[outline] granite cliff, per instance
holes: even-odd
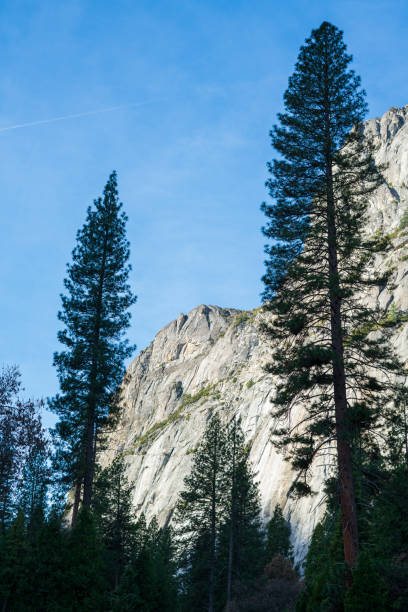
[[[264,373],[263,366],[269,359],[271,348],[258,331],[261,309],[245,312],[230,308],[202,305],[182,315],[158,332],[150,346],[141,352],[129,366],[123,385],[123,404],[116,430],[109,436],[107,449],[98,458],[104,467],[120,453],[125,457],[130,481],[134,484],[133,502],[137,511],[145,513],[148,519],[155,515],[162,524],[170,519],[185,475],[189,472],[193,452],[211,415],[217,411],[225,421],[239,414],[247,440],[251,446],[250,456],[260,487],[264,518],[268,518],[276,503],[280,503],[292,525],[294,543],[298,559],[303,557],[313,528],[323,512],[322,482],[330,467],[323,464],[316,466],[311,484],[317,495],[297,502],[287,498],[287,492],[293,477],[289,464],[273,448],[270,435],[275,425],[271,415],[270,399],[274,385],[273,377]],[[408,106],[401,109],[391,108],[383,117],[368,121],[364,127],[365,134],[373,140],[376,162],[388,165],[384,173],[386,181],[370,198],[366,232],[381,239],[386,233],[392,241],[392,247],[386,254],[376,255],[375,268],[392,271],[387,285],[372,292],[369,298],[373,304],[379,303],[392,317],[396,307],[408,313]],[[395,325],[393,340],[397,350],[406,363],[408,359],[408,325],[404,319]]]

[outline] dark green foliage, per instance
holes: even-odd
[[[98,527],[103,541],[108,571],[108,579],[112,588],[116,588],[119,582],[119,578],[128,562],[135,544],[135,520],[131,497],[132,487],[128,482],[125,473],[126,467],[123,458],[116,458],[111,465],[102,471],[95,482],[95,486],[92,507],[97,519]]]
[[[388,591],[388,598],[392,603],[393,609],[400,610],[408,609],[408,520],[407,516],[408,500],[408,474],[406,466],[400,466],[388,474],[373,504],[372,512],[370,514],[370,528],[368,536],[368,541],[370,545],[370,551],[374,560],[374,567],[379,573]]]
[[[23,401],[18,397],[21,390],[21,377],[17,367],[4,367],[0,374],[0,530],[4,532],[8,524],[13,520],[19,507],[23,505],[27,512],[32,512],[35,506],[43,502],[45,494],[47,468],[45,464],[48,454],[48,446],[42,426],[38,408],[32,401]]]
[[[58,316],[65,328],[58,333],[58,339],[67,348],[54,356],[54,363],[58,372],[61,394],[49,401],[50,409],[57,413],[60,419],[55,429],[55,440],[58,444],[55,460],[67,485],[75,485],[77,495],[74,510],[74,519],[76,514],[80,492],[83,486],[84,503],[89,506],[91,501],[96,444],[101,427],[107,423],[108,414],[113,415],[117,406],[117,389],[122,379],[124,371],[124,359],[130,355],[133,349],[123,337],[130,320],[129,308],[137,299],[132,295],[128,281],[130,267],[127,263],[129,256],[129,247],[125,229],[127,218],[118,199],[116,172],[110,175],[101,198],[95,199],[93,207],[88,207],[86,223],[77,234],[77,245],[72,253],[72,263],[67,265],[67,277],[64,282],[66,294],[61,296],[62,309]]]
[[[43,610],[49,612],[56,612],[70,610],[69,593],[66,588],[66,575],[68,568],[66,564],[70,561],[65,554],[65,549],[69,535],[61,526],[61,518],[57,513],[51,512],[47,519],[42,522],[37,528],[30,553],[33,563],[33,579],[35,586],[29,600],[33,610]],[[25,609],[29,609],[29,604],[27,600]]]
[[[273,515],[268,523],[267,528],[266,555],[268,562],[275,556],[280,555],[288,559],[293,559],[293,548],[290,542],[290,537],[291,531],[290,524],[284,519],[281,507],[278,503],[275,507]]]
[[[12,610],[21,611],[25,610],[24,604],[27,600],[32,586],[28,551],[29,547],[27,532],[23,513],[19,512],[8,530],[2,538],[1,542],[0,559],[0,582],[1,604],[3,610]]]
[[[46,497],[48,488],[50,481],[51,472],[48,464],[49,456],[48,444],[43,434],[37,437],[36,444],[32,446],[26,458],[22,472],[22,481],[19,489],[18,502],[18,506],[23,512],[27,520],[29,532],[35,531],[37,522],[41,526],[46,509],[47,502]]]
[[[345,589],[345,568],[343,551],[341,525],[339,520],[338,515],[327,515],[323,521],[316,526],[306,559],[304,571],[305,588],[298,601],[296,609],[300,612],[314,612],[320,610],[325,610],[333,612],[342,612]]]
[[[102,531],[100,518],[83,507],[73,529],[67,529],[61,522],[61,517],[52,511],[48,518],[39,517],[29,533],[24,515],[21,511],[0,540],[0,605],[3,612],[26,611],[66,612],[116,610],[148,612],[177,612],[178,600],[174,544],[170,527],[158,528],[155,519],[147,527],[143,516],[132,525],[132,544],[126,551],[127,555],[121,567],[114,564],[117,558],[107,546],[111,543],[111,531],[105,514],[104,520],[108,528],[106,535]],[[115,587],[115,571],[119,571]],[[122,528],[125,535],[127,528]]]
[[[132,558],[132,562],[127,565],[119,583],[118,587],[112,595],[112,609],[116,612],[132,612],[142,609],[143,601],[140,594],[139,581],[140,583],[140,575],[137,560]]]
[[[199,446],[194,455],[191,473],[184,479],[184,489],[180,495],[176,511],[176,518],[182,588],[184,595],[185,609],[214,609],[217,535],[225,515],[226,495],[224,472],[224,461],[226,446],[226,432],[220,421],[219,417],[215,416],[210,421]],[[195,577],[192,581],[189,572]],[[199,583],[199,576],[203,577]]]
[[[297,602],[297,610],[304,612],[312,612],[320,610],[403,610],[408,609],[408,524],[406,517],[406,510],[408,502],[408,478],[405,466],[400,466],[392,470],[384,468],[380,458],[364,457],[361,469],[361,477],[357,477],[357,500],[359,511],[359,526],[362,550],[356,567],[352,574],[353,580],[352,586],[346,593],[344,588],[346,575],[342,554],[341,529],[339,521],[338,498],[336,482],[332,481],[327,489],[328,499],[328,510],[323,522],[316,526],[306,560],[304,571],[305,587]]]
[[[211,419],[203,438],[194,455],[192,472],[185,480],[185,489],[181,494],[177,508],[176,519],[181,574],[182,604],[183,610],[220,610],[230,601],[239,585],[260,576],[264,562],[264,547],[260,519],[259,495],[248,459],[248,453],[240,426],[233,420],[228,427],[224,427],[217,416]]]
[[[107,590],[104,578],[103,555],[103,547],[94,516],[87,508],[82,508],[78,515],[78,519],[68,538],[64,552],[64,602],[68,609],[86,611],[104,610],[107,603]]]
[[[260,518],[261,512],[258,488],[254,476],[249,460],[249,449],[245,444],[244,436],[239,422],[234,418],[227,428],[224,467],[224,475],[226,499],[225,517],[222,521],[220,529],[217,556],[219,601],[223,601],[226,583],[226,605],[229,606],[237,584],[251,581],[261,575],[264,563],[264,552],[263,535]]]
[[[177,584],[174,576],[175,572],[174,551],[170,528],[159,529],[154,519],[147,528],[144,517],[137,522],[136,530],[137,545],[134,549],[130,560],[112,597],[113,609],[118,611],[137,610],[141,612],[176,612],[178,608],[178,601]]]
[[[357,566],[353,573],[353,583],[346,595],[344,601],[344,608],[345,612],[364,612],[368,610],[371,612],[383,612],[386,608],[387,595],[384,583],[381,579],[373,559],[367,550],[363,550],[359,557]]]

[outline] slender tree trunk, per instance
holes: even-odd
[[[325,124],[326,194],[329,277],[329,290],[331,325],[331,342],[333,353],[333,382],[338,470],[340,503],[341,507],[344,554],[345,562],[349,570],[355,566],[359,551],[359,544],[357,514],[355,496],[349,426],[347,416],[347,404],[343,338],[340,285],[339,280],[337,244],[337,235],[335,213],[335,201],[333,183],[333,165],[328,72],[328,57],[326,48],[324,68],[325,88],[325,97],[324,120]],[[351,586],[351,573],[348,571],[347,586]]]
[[[234,557],[234,542],[235,520],[235,506],[236,502],[235,497],[235,471],[236,449],[236,443],[235,428],[234,431],[233,446],[232,469],[231,498],[230,530],[229,537],[229,554],[228,559],[227,582],[227,594],[226,611],[228,612],[231,605],[232,583],[233,555]],[[234,422],[234,429],[236,426]]]
[[[342,340],[339,330],[340,316],[340,309],[336,308],[336,304],[331,300],[332,313],[331,317],[332,327],[332,345],[334,353],[333,372],[333,379],[336,425],[337,452],[339,480],[340,504],[341,502],[344,557],[347,565],[350,569],[355,566],[359,552],[359,544],[357,514],[354,486],[352,458],[349,436],[349,428],[347,420],[347,404],[344,365],[343,359]]]
[[[211,529],[210,552],[210,566],[209,589],[209,601],[208,612],[214,612],[214,601],[215,579],[215,552],[216,530],[216,496],[217,492],[216,487],[216,479],[218,468],[218,436],[216,436],[214,453],[214,457],[212,479],[212,489],[211,512]]]
[[[88,400],[88,410],[85,437],[84,489],[83,501],[84,505],[89,508],[91,504],[95,463],[95,458],[94,449],[96,441],[96,422],[97,392],[96,388],[98,372],[99,358],[98,352],[101,327],[103,300],[103,289],[105,278],[107,234],[105,235],[97,296],[96,300],[94,338],[92,350],[92,364],[90,376],[90,390]]]
[[[2,514],[1,519],[1,532],[4,534],[6,530],[6,517],[7,501],[9,501],[10,492],[9,477],[9,476],[6,472],[5,482],[3,488]]]
[[[232,569],[233,565],[234,543],[234,526],[232,521],[230,526],[229,543],[229,555],[228,560],[227,583],[227,594],[226,611],[229,612],[231,604],[232,586]]]
[[[74,527],[76,523],[78,515],[80,501],[82,484],[82,480],[81,476],[78,476],[75,486],[74,502],[73,507],[71,519],[71,527]]]
[[[405,466],[407,470],[408,468],[408,432],[407,411],[407,404],[405,398],[402,399],[403,402],[404,408],[404,435],[405,457]]]
[[[121,486],[119,481],[117,492],[116,501],[116,529],[117,533],[116,544],[116,552],[117,554],[115,562],[114,579],[114,589],[118,588],[120,573],[121,575],[123,551],[121,532],[121,506],[120,502],[121,492]]]
[[[356,503],[355,497],[351,449],[347,416],[346,380],[345,373],[341,310],[341,301],[338,271],[333,193],[330,180],[329,184],[331,188],[328,195],[327,207],[328,213],[328,243],[331,325],[331,342],[334,355],[333,360],[333,382],[336,430],[338,470],[343,536],[345,562],[349,568],[354,568],[359,552],[359,544]]]
[[[94,434],[95,412],[95,404],[92,399],[89,403],[85,439],[85,452],[84,475],[84,482],[83,505],[89,508],[91,504],[93,483],[94,467]]]

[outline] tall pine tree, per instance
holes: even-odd
[[[243,432],[240,423],[234,418],[228,426],[224,462],[224,473],[226,497],[226,509],[220,532],[219,559],[219,582],[225,582],[219,586],[224,592],[226,586],[226,605],[227,611],[231,604],[235,584],[256,578],[261,574],[264,560],[263,555],[264,544],[261,523],[261,509],[258,489],[249,459],[249,449],[245,444]]]
[[[182,561],[182,570],[185,574],[188,605],[198,610],[202,609],[214,612],[215,606],[216,554],[217,536],[225,508],[224,465],[226,438],[225,430],[217,414],[210,421],[198,449],[194,455],[192,471],[184,480],[185,489],[180,495],[176,511],[176,518]],[[198,588],[200,582],[204,585],[202,589]]]
[[[86,222],[77,235],[77,244],[72,253],[72,263],[67,265],[67,277],[64,282],[66,294],[61,296],[62,309],[58,316],[65,327],[58,334],[59,340],[66,349],[54,355],[54,363],[57,369],[61,393],[49,401],[50,408],[59,415],[60,419],[56,427],[56,438],[59,443],[57,456],[68,484],[75,487],[73,518],[74,523],[78,511],[81,495],[85,506],[89,507],[91,503],[94,474],[96,448],[101,427],[106,424],[108,415],[113,413],[117,404],[117,390],[124,372],[124,361],[134,350],[123,337],[130,323],[129,307],[136,302],[128,283],[129,271],[129,244],[126,237],[126,217],[118,198],[116,173],[112,172],[104,189],[103,196],[96,199],[93,206],[88,208]]]
[[[275,315],[263,329],[280,345],[268,369],[281,379],[274,399],[277,417],[287,418],[296,406],[302,415],[298,422],[288,419],[279,432],[278,446],[290,446],[293,465],[303,477],[296,480],[295,489],[299,494],[311,492],[306,476],[316,455],[323,453],[336,443],[337,461],[345,562],[354,568],[359,550],[359,541],[353,469],[353,447],[356,437],[362,444],[369,444],[371,434],[379,424],[381,411],[395,392],[391,377],[376,375],[374,369],[389,373],[398,372],[400,366],[394,358],[384,335],[383,314],[368,308],[362,298],[368,289],[387,280],[370,277],[369,267],[378,244],[363,235],[368,195],[381,184],[382,178],[373,161],[362,124],[366,112],[365,93],[360,87],[360,79],[350,68],[351,56],[347,54],[342,32],[325,21],[302,46],[284,98],[285,112],[278,115],[279,123],[271,132],[272,143],[280,157],[268,165],[272,175],[267,184],[274,203],[261,206],[269,221],[263,232],[272,241],[265,251],[269,256],[264,278],[266,309]]]

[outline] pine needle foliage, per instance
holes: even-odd
[[[312,493],[307,476],[316,457],[336,449],[344,534],[345,557],[350,567],[355,565],[359,547],[352,465],[354,445],[369,445],[381,425],[382,409],[392,398],[395,392],[394,376],[401,369],[388,344],[389,329],[381,324],[384,314],[367,306],[364,298],[375,287],[385,283],[387,279],[372,276],[371,269],[376,245],[374,240],[364,235],[368,198],[383,181],[381,171],[375,165],[370,144],[364,136],[363,119],[367,109],[360,79],[350,67],[352,57],[347,54],[342,32],[329,23],[323,21],[302,46],[284,98],[285,112],[278,115],[279,122],[271,131],[272,145],[280,156],[269,164],[270,178],[267,183],[273,203],[261,206],[269,222],[262,230],[271,242],[265,248],[267,254],[264,295],[265,309],[273,315],[263,329],[278,347],[267,370],[278,377],[277,391],[274,398],[275,416],[282,419],[282,426],[276,432],[275,442],[278,448],[288,448],[287,456],[299,474],[291,492],[300,495]],[[298,420],[290,418],[295,408],[302,417]]]
[[[217,414],[210,421],[193,459],[192,472],[184,479],[184,489],[181,493],[176,511],[177,534],[180,552],[180,568],[184,575],[183,588],[188,605],[193,606],[198,610],[203,608],[214,611],[217,542],[217,538],[222,521],[225,515],[226,494],[224,476],[224,462],[226,443],[226,432]]]
[[[129,307],[137,301],[128,283],[130,269],[129,260],[129,243],[126,237],[126,227],[127,217],[118,198],[117,179],[116,172],[112,172],[104,189],[103,196],[94,200],[94,204],[88,208],[86,222],[77,234],[77,244],[72,253],[72,263],[67,265],[67,277],[64,282],[66,294],[62,295],[62,309],[57,316],[65,326],[58,334],[59,340],[66,349],[54,355],[54,364],[57,370],[62,393],[49,401],[50,409],[60,416],[55,432],[55,437],[59,444],[57,459],[68,485],[76,484],[74,516],[77,512],[79,497],[82,490],[84,504],[89,507],[91,502],[96,448],[100,431],[114,413],[118,403],[117,390],[124,375],[124,361],[134,349],[124,338],[124,334],[130,323]]]
[[[263,536],[260,516],[261,512],[258,488],[249,461],[249,449],[244,443],[244,437],[240,424],[234,419],[227,425],[222,424],[219,417],[215,414],[209,422],[203,437],[194,455],[192,470],[184,482],[184,489],[181,494],[176,509],[175,519],[180,573],[182,610],[207,610],[211,612],[222,610],[231,605],[237,586],[249,583],[261,575],[265,557]]]
[[[12,522],[22,505],[30,514],[37,505],[41,504],[45,496],[47,466],[45,465],[49,450],[45,432],[42,426],[39,411],[39,406],[32,401],[24,401],[18,396],[22,389],[20,372],[16,366],[4,366],[0,372],[0,531],[4,533],[8,525]]]
[[[130,485],[126,476],[126,466],[122,457],[118,457],[110,465],[100,472],[95,482],[92,504],[92,508],[104,547],[105,564],[108,569],[107,573],[108,581],[112,588],[116,588],[125,567],[130,560],[135,543],[136,533],[136,525],[132,501],[132,485]]]
[[[281,506],[277,504],[274,509],[272,517],[267,525],[266,557],[269,562],[275,556],[280,555],[285,558],[293,561],[293,548],[290,541],[291,529],[290,525],[284,518]]]

